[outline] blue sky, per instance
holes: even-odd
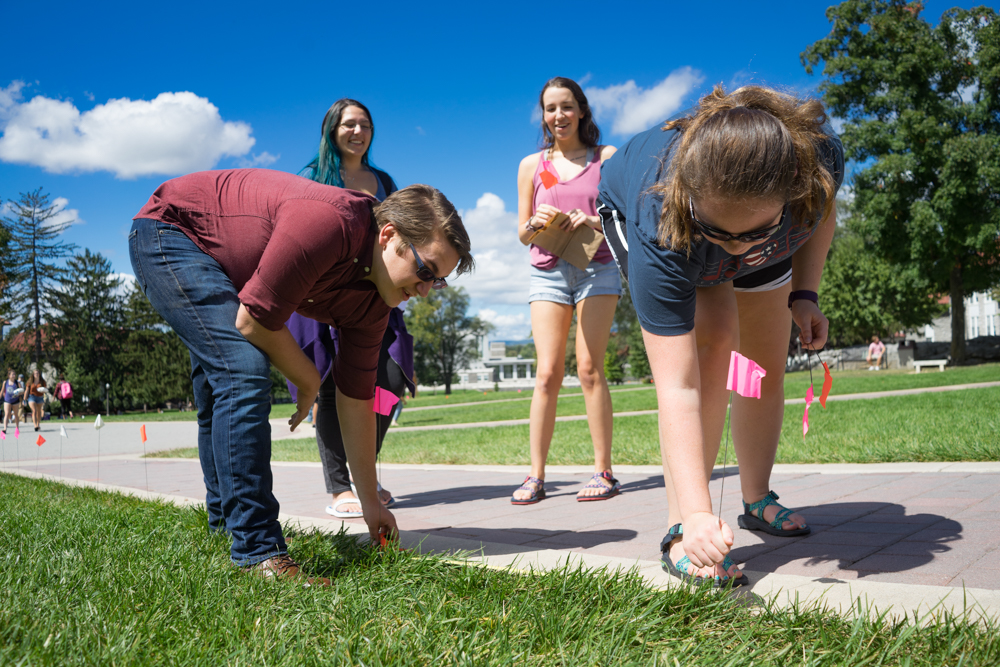
[[[189,171],[250,165],[296,172],[314,155],[325,110],[339,97],[358,98],[371,109],[376,131],[371,157],[401,185],[422,182],[437,186],[463,211],[480,268],[476,275],[453,282],[469,289],[474,311],[497,324],[497,338],[519,338],[528,334],[527,251],[516,240],[516,171],[520,159],[537,149],[539,130],[535,111],[540,88],[550,76],[569,76],[584,84],[607,142],[619,146],[633,134],[690,105],[714,84],[762,83],[808,93],[820,80],[806,75],[798,55],[830,29],[823,2],[606,3],[428,3],[364,2],[214,3],[205,1],[161,3],[5,3],[6,32],[0,63],[0,199],[41,187],[64,207],[63,218],[75,220],[64,239],[108,256],[117,272],[131,274],[126,241],[131,218],[161,181]],[[930,0],[921,16],[935,22],[951,4]]]

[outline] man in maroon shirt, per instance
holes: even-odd
[[[129,240],[131,262],[143,292],[190,349],[199,427],[199,454],[205,479],[210,526],[233,536],[232,559],[238,565],[266,575],[298,576],[298,567],[287,554],[273,494],[270,464],[270,363],[298,388],[297,411],[288,422],[293,430],[307,415],[320,388],[320,376],[284,325],[294,311],[339,329],[341,350],[333,365],[338,378],[337,405],[349,462],[372,539],[396,530],[395,518],[380,503],[376,489],[373,393],[380,345],[390,310],[402,301],[446,286],[445,277],[457,268],[458,275],[473,269],[469,238],[453,205],[436,189],[418,184],[398,191],[379,204],[371,197],[279,172],[263,170],[230,170],[191,174],[163,183],[135,217]]]

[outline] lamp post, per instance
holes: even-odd
[[[106,416],[110,416],[110,384],[106,382]]]

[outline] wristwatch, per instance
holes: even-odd
[[[805,290],[791,291],[788,298],[788,307],[791,308],[794,301],[799,300],[808,300],[818,305],[818,295],[816,292]]]

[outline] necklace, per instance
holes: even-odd
[[[584,151],[582,154],[572,158],[568,157],[565,151],[562,152],[562,157],[570,162],[574,162],[581,159],[586,157],[589,152],[589,149],[584,149]],[[549,159],[552,160],[552,150],[554,149],[549,149]]]

